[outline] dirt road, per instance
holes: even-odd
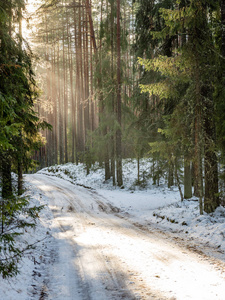
[[[54,250],[52,263],[45,266],[48,270],[45,282],[45,291],[39,299],[58,299],[63,300],[67,299],[80,300],[93,299],[91,300],[134,299],[189,299],[204,300],[225,299],[224,293],[225,283],[224,263],[189,250],[187,244],[172,240],[170,236],[154,228],[148,229],[137,224],[133,224],[129,219],[120,214],[119,210],[108,203],[94,191],[73,185],[66,181],[56,178],[38,174],[27,176],[27,180],[38,187],[48,198],[48,204],[54,215],[52,223],[52,234],[54,238]]]

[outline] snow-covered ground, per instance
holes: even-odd
[[[181,202],[179,192],[177,187],[167,188],[162,179],[162,183],[158,186],[152,185],[152,179],[147,176],[151,173],[151,162],[145,159],[141,160],[140,167],[140,179],[143,183],[145,187],[136,186],[137,176],[137,164],[136,160],[127,159],[123,161],[123,167],[124,189],[117,188],[113,187],[111,179],[107,182],[104,181],[104,169],[99,168],[97,163],[91,170],[90,174],[86,177],[86,170],[83,164],[76,165],[71,163],[63,165],[59,165],[43,169],[37,173],[41,174],[45,174],[65,179],[75,184],[95,189],[101,195],[113,205],[119,208],[124,214],[129,213],[129,217],[138,222],[145,225],[154,223],[163,230],[175,232],[180,234],[183,233],[186,237],[200,241],[219,249],[224,252],[225,250],[225,207],[220,207],[213,213],[200,216],[199,211],[198,199],[194,198]]]
[[[135,184],[137,177],[137,169],[136,162],[132,160],[126,160],[123,167],[124,185],[123,189],[113,187],[111,181],[104,182],[104,170],[95,165],[88,176],[83,165],[69,164],[42,169],[37,175],[26,175],[26,182],[27,190],[25,194],[30,196],[32,205],[47,205],[42,211],[35,231],[30,230],[25,233],[25,238],[31,243],[40,240],[35,250],[30,250],[21,263],[21,273],[14,279],[0,280],[0,300],[17,300],[71,299],[75,300],[86,299],[100,300],[123,299],[203,299],[223,299],[224,275],[221,279],[214,269],[210,269],[211,264],[216,265],[219,273],[224,272],[225,250],[225,208],[219,207],[214,214],[200,216],[197,199],[186,200],[181,204],[179,192],[176,187],[169,189],[162,183],[158,186],[153,186],[148,174],[151,168],[151,163],[146,160],[141,161],[141,176],[143,187],[139,187]],[[200,262],[191,254],[168,244],[168,239],[176,241],[178,237],[180,246],[189,247],[201,255]],[[72,278],[76,278],[76,273],[82,273],[90,287],[85,288],[79,280],[71,283],[70,290],[66,290]],[[75,269],[71,269],[71,262],[74,258],[75,252],[81,262]],[[202,252],[219,260],[213,260],[207,265],[203,264],[202,259],[209,260]],[[191,287],[195,284],[202,288],[197,292],[192,292]],[[113,269],[122,267],[119,263],[123,264],[124,274],[121,269],[119,276]],[[154,259],[146,256],[150,252],[152,247],[157,264]],[[115,232],[106,225],[109,220],[115,227]],[[155,274],[149,274],[149,264],[155,269]],[[95,284],[88,277],[97,278],[96,272],[100,274]],[[101,279],[110,282],[103,289]],[[152,231],[156,233],[149,242],[148,235]],[[77,220],[71,213],[75,211],[81,218]],[[135,233],[133,227],[128,228],[130,223],[140,230]],[[105,263],[99,260],[99,254],[105,257]],[[96,239],[99,250],[95,250],[97,247],[92,238]],[[117,286],[118,291],[113,290],[112,285]],[[70,205],[64,210],[69,198]],[[163,251],[165,244],[169,252]],[[108,272],[103,271],[106,263]],[[85,289],[92,291],[85,295]],[[84,223],[84,229],[80,223],[82,219]],[[86,254],[91,244],[91,252]],[[185,284],[183,279],[191,281]],[[165,243],[162,237],[165,232]],[[110,241],[106,240],[110,233]],[[90,260],[94,267],[89,266]],[[49,199],[54,195],[54,201]],[[132,295],[128,293],[127,285]],[[159,265],[161,260],[165,264]],[[72,201],[78,201],[79,205]]]

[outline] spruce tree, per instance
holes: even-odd
[[[216,64],[217,60],[215,58],[216,48],[214,44],[208,18],[208,13],[209,9],[214,9],[218,3],[212,4],[212,2],[198,1],[191,1],[181,7],[177,1],[176,9],[161,9],[161,15],[165,22],[165,26],[160,32],[155,34],[156,39],[167,39],[179,33],[182,35],[188,34],[188,38],[186,43],[182,43],[177,57],[175,54],[171,59],[163,57],[147,62],[143,62],[148,68],[159,72],[163,75],[158,84],[154,83],[146,87],[142,86],[143,91],[148,91],[159,96],[161,98],[168,98],[172,95],[178,99],[185,100],[192,104],[192,111],[195,113],[192,115],[193,127],[195,156],[193,160],[195,167],[195,178],[199,193],[200,213],[203,213],[203,207],[202,203],[203,193],[202,164],[202,158],[204,154],[205,189],[204,200],[204,210],[207,212],[213,212],[219,204],[218,193],[218,179],[214,119],[214,106],[215,108],[213,93],[216,80]]]
[[[31,61],[32,53],[26,41],[22,39],[21,28],[22,9],[24,9],[24,2],[15,2],[7,1],[2,4],[2,9],[3,18],[1,18],[0,47],[0,67],[1,65],[0,82],[1,118],[3,139],[4,143],[0,145],[0,149],[2,176],[2,196],[8,198],[12,196],[11,179],[11,171],[12,163],[17,168],[19,177],[18,182],[18,192],[20,195],[22,188],[22,167],[29,162],[28,151],[37,147],[41,142],[41,138],[39,138],[38,129],[48,126],[46,122],[41,122],[34,111],[34,99],[37,95],[37,89],[35,83],[34,75]],[[13,20],[12,15],[19,24],[19,32],[14,32],[12,24]]]

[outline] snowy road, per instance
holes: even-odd
[[[174,242],[170,237],[153,228],[150,230],[132,223],[128,218],[124,218],[117,208],[112,206],[94,191],[79,187],[58,178],[35,174],[27,176],[27,180],[38,187],[48,198],[49,207],[54,212],[54,218],[52,222],[52,234],[54,238],[54,263],[46,265],[48,276],[46,282],[45,293],[39,299],[67,300],[66,299],[80,300],[93,299],[91,300],[134,299],[192,299],[201,300],[225,299],[224,294],[225,282],[224,263],[220,264],[204,255],[191,251],[186,247]]]

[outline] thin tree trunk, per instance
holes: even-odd
[[[68,149],[67,140],[67,136],[68,112],[68,108],[67,89],[67,66],[66,62],[65,43],[65,32],[64,19],[63,22],[63,62],[63,90],[64,108],[64,118],[63,122],[64,128],[64,160],[66,164],[68,161]],[[66,13],[67,15],[67,12]]]
[[[191,165],[189,160],[185,155],[184,160],[184,198],[186,199],[190,199],[192,196],[192,182]]]
[[[182,191],[179,177],[178,170],[177,161],[175,164],[175,175],[179,191],[181,199],[181,201],[182,203],[184,199]]]
[[[80,133],[80,152],[84,153],[85,149],[85,138],[84,119],[84,73],[83,69],[84,65],[83,57],[83,53],[82,49],[83,49],[82,45],[83,45],[82,33],[82,29],[83,21],[81,9],[81,0],[79,0],[79,7],[78,12],[79,10],[79,16],[78,21],[79,19],[78,26],[78,50],[79,58],[78,62],[80,65],[79,71],[81,72],[79,73],[80,79],[80,99],[78,99],[79,103],[80,124],[79,128],[80,130],[79,135]]]
[[[53,51],[53,59],[52,78],[52,98],[54,102],[53,106],[54,124],[53,130],[54,146],[54,163],[57,164],[58,162],[58,139],[57,128],[58,124],[57,107],[57,103],[56,84],[56,69],[55,46],[54,44]]]
[[[137,177],[138,184],[140,184],[140,158],[138,153],[137,162],[138,175],[138,179]]]
[[[204,105],[204,160],[205,182],[204,208],[204,212],[210,213],[214,211],[220,204],[218,192],[218,168],[216,152],[216,144],[215,125],[211,115],[213,115],[214,108],[213,97],[213,91],[209,89],[211,83],[207,83],[209,84],[203,89],[202,93],[205,97],[203,98],[206,99]]]
[[[221,42],[221,53],[224,58],[225,56],[225,0],[221,0],[221,19],[222,27]]]
[[[81,78],[80,73],[81,75],[80,66],[81,66],[80,57],[81,48],[80,41],[80,35],[81,35],[79,27],[77,25],[77,19],[79,23],[80,21],[80,14],[79,10],[77,15],[76,10],[74,7],[74,38],[76,57],[76,68],[75,66],[76,73],[75,78],[76,76],[75,83],[75,107],[74,116],[76,124],[76,135],[77,139],[76,150],[76,164],[78,161],[78,153],[81,152],[82,147],[81,134],[82,128],[81,130],[82,124],[82,120],[81,101],[81,94],[82,96],[81,87]]]
[[[118,186],[122,186],[123,185],[122,172],[122,156],[121,131],[121,44],[120,23],[120,0],[117,0],[117,120],[120,127],[117,131],[116,134],[116,146],[117,166],[117,182]]]
[[[20,129],[19,133],[18,142],[18,158],[17,156],[18,162],[18,169],[17,167],[18,175],[18,186],[17,191],[18,189],[18,195],[22,195],[23,185],[22,181],[23,177],[23,158],[22,160],[23,152],[23,147],[22,142],[23,144],[22,138],[22,134]],[[19,25],[19,39],[20,51],[22,51],[22,8],[20,5],[18,15],[19,15],[18,19]],[[20,54],[19,58],[20,64],[21,62],[21,56]]]
[[[51,77],[51,71],[49,67],[47,68],[46,77],[46,100],[50,102],[48,110],[48,117],[47,121],[52,125],[54,121],[53,120],[53,115],[51,107],[51,105],[53,106],[52,100],[51,97],[51,84],[52,86]],[[46,148],[47,154],[47,166],[49,166],[53,164],[53,140],[53,136],[52,131],[48,130],[46,130],[47,142]],[[45,59],[47,63],[49,63],[49,59],[50,53],[49,48],[48,29],[47,17],[45,13],[45,19],[46,39],[45,41],[46,45],[46,50]],[[50,149],[51,146],[51,151]]]
[[[11,160],[9,156],[5,153],[3,153],[1,159],[1,167],[2,181],[2,197],[5,199],[11,198],[13,196],[12,187],[11,169]]]
[[[106,180],[110,179],[111,172],[110,171],[109,154],[109,150],[108,139],[106,139],[107,133],[107,125],[105,124],[103,126],[102,134],[105,139],[104,159],[105,175],[105,180]],[[103,80],[102,75],[100,81],[101,81],[100,86],[100,96],[101,110],[102,116],[101,116],[104,123],[106,122],[105,118],[106,112],[107,114],[103,100],[103,94],[101,90],[102,88],[102,84]],[[100,71],[100,75],[102,72],[102,56],[100,51],[99,55]],[[101,22],[102,24],[102,19],[103,7],[104,1],[102,0],[101,3]],[[100,38],[100,49],[102,46],[102,41]]]
[[[71,160],[73,164],[75,162],[76,142],[76,125],[75,121],[76,111],[75,99],[74,86],[73,81],[74,83],[73,72],[73,66],[72,47],[71,34],[69,30],[69,20],[68,13],[66,13],[67,34],[68,56],[69,77],[70,95],[70,103],[71,111],[70,109],[71,129]],[[74,20],[74,31],[76,27],[75,24],[75,18]],[[76,44],[75,42],[74,40],[74,44]]]
[[[113,83],[114,75],[114,3],[112,0],[111,5],[111,48],[111,79]],[[113,133],[111,139],[111,148],[110,146],[111,154],[111,175],[113,179],[113,186],[117,185],[116,184],[115,164],[115,144],[116,138]],[[114,89],[113,87],[111,94],[111,107],[112,114],[114,117],[115,113],[115,96]],[[115,125],[114,119],[113,117],[113,129]]]
[[[197,60],[196,77],[196,94],[195,115],[195,177],[197,189],[199,196],[199,206],[201,216],[203,213],[203,203],[202,201],[203,197],[203,193],[202,172],[202,124],[201,99],[200,86],[200,82],[199,69],[198,62]]]
[[[59,144],[59,161],[61,165],[64,161],[63,144],[64,146],[63,139],[63,116],[63,107],[62,102],[63,102],[62,98],[63,94],[61,92],[61,77],[60,58],[60,41],[58,41],[57,56],[57,68],[58,94],[58,121],[59,119],[58,126]],[[58,30],[58,36],[60,36],[60,32]]]
[[[169,167],[167,168],[169,168],[168,177],[168,188],[169,188],[174,185],[174,165],[171,161],[171,163],[169,163]]]
[[[95,35],[94,31],[93,22],[92,18],[91,5],[89,0],[86,0],[86,9],[88,14],[90,27],[91,40],[92,40],[94,50],[95,54],[97,52],[97,48]]]
[[[90,58],[91,56],[90,63],[90,73],[91,97],[92,98],[91,105],[91,130],[94,131],[95,127],[95,104],[93,100],[93,68],[92,49],[94,49],[95,57],[97,54],[97,48],[95,34],[93,24],[91,6],[91,1],[87,0],[86,1],[86,9],[88,17],[90,34],[91,38],[90,43]],[[97,60],[97,56],[95,59]]]

